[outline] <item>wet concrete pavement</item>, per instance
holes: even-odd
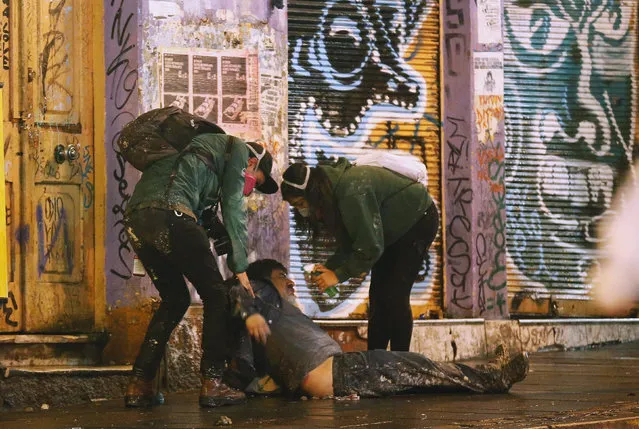
[[[0,412],[0,429],[123,428],[207,428],[218,427],[223,423],[222,415],[232,420],[231,428],[408,428],[510,428],[560,427],[581,428],[639,428],[639,342],[591,350],[535,353],[531,357],[531,371],[527,379],[513,388],[509,394],[492,395],[470,394],[432,394],[352,401],[312,400],[290,402],[280,398],[252,398],[246,405],[210,410],[200,409],[197,404],[197,392],[167,394],[166,405],[143,411],[124,409],[121,400],[98,402],[86,405],[58,409]]]

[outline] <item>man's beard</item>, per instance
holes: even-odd
[[[284,298],[288,303],[301,310],[301,309],[296,296],[294,295],[290,295],[286,294],[284,297]]]

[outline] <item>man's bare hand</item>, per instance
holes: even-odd
[[[249,293],[254,299],[255,295],[247,275],[245,272],[236,274],[236,275],[240,283]]]
[[[256,313],[248,317],[245,321],[246,326],[249,333],[254,339],[262,344],[266,345],[267,338],[270,334],[270,329],[267,322],[262,315]]]

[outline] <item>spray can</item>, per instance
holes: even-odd
[[[312,277],[320,274],[320,272],[315,270],[315,264],[306,264],[303,268],[305,280],[309,283],[313,282],[312,281]],[[333,298],[340,293],[339,292],[337,286],[333,286],[324,290],[324,292],[328,297]]]
[[[146,275],[146,271],[142,263],[137,255],[134,255],[133,263],[133,267],[132,274],[136,276],[144,276]]]

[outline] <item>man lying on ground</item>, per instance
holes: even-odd
[[[296,307],[294,282],[288,278],[286,268],[280,263],[269,258],[251,263],[247,270],[255,295],[254,299],[240,284],[230,289],[231,305],[235,305],[237,314],[243,319],[259,312],[269,323],[271,334],[260,343],[252,341],[246,334],[238,347],[234,376],[246,389],[250,381],[268,374],[288,393],[293,395],[306,394],[314,397],[349,396],[355,394],[364,397],[374,397],[394,394],[433,391],[466,391],[488,393],[506,393],[513,384],[525,379],[528,369],[528,358],[524,352],[510,357],[500,348],[496,362],[476,365],[442,362],[435,362],[418,353],[380,350],[344,353],[336,342],[324,331]]]

